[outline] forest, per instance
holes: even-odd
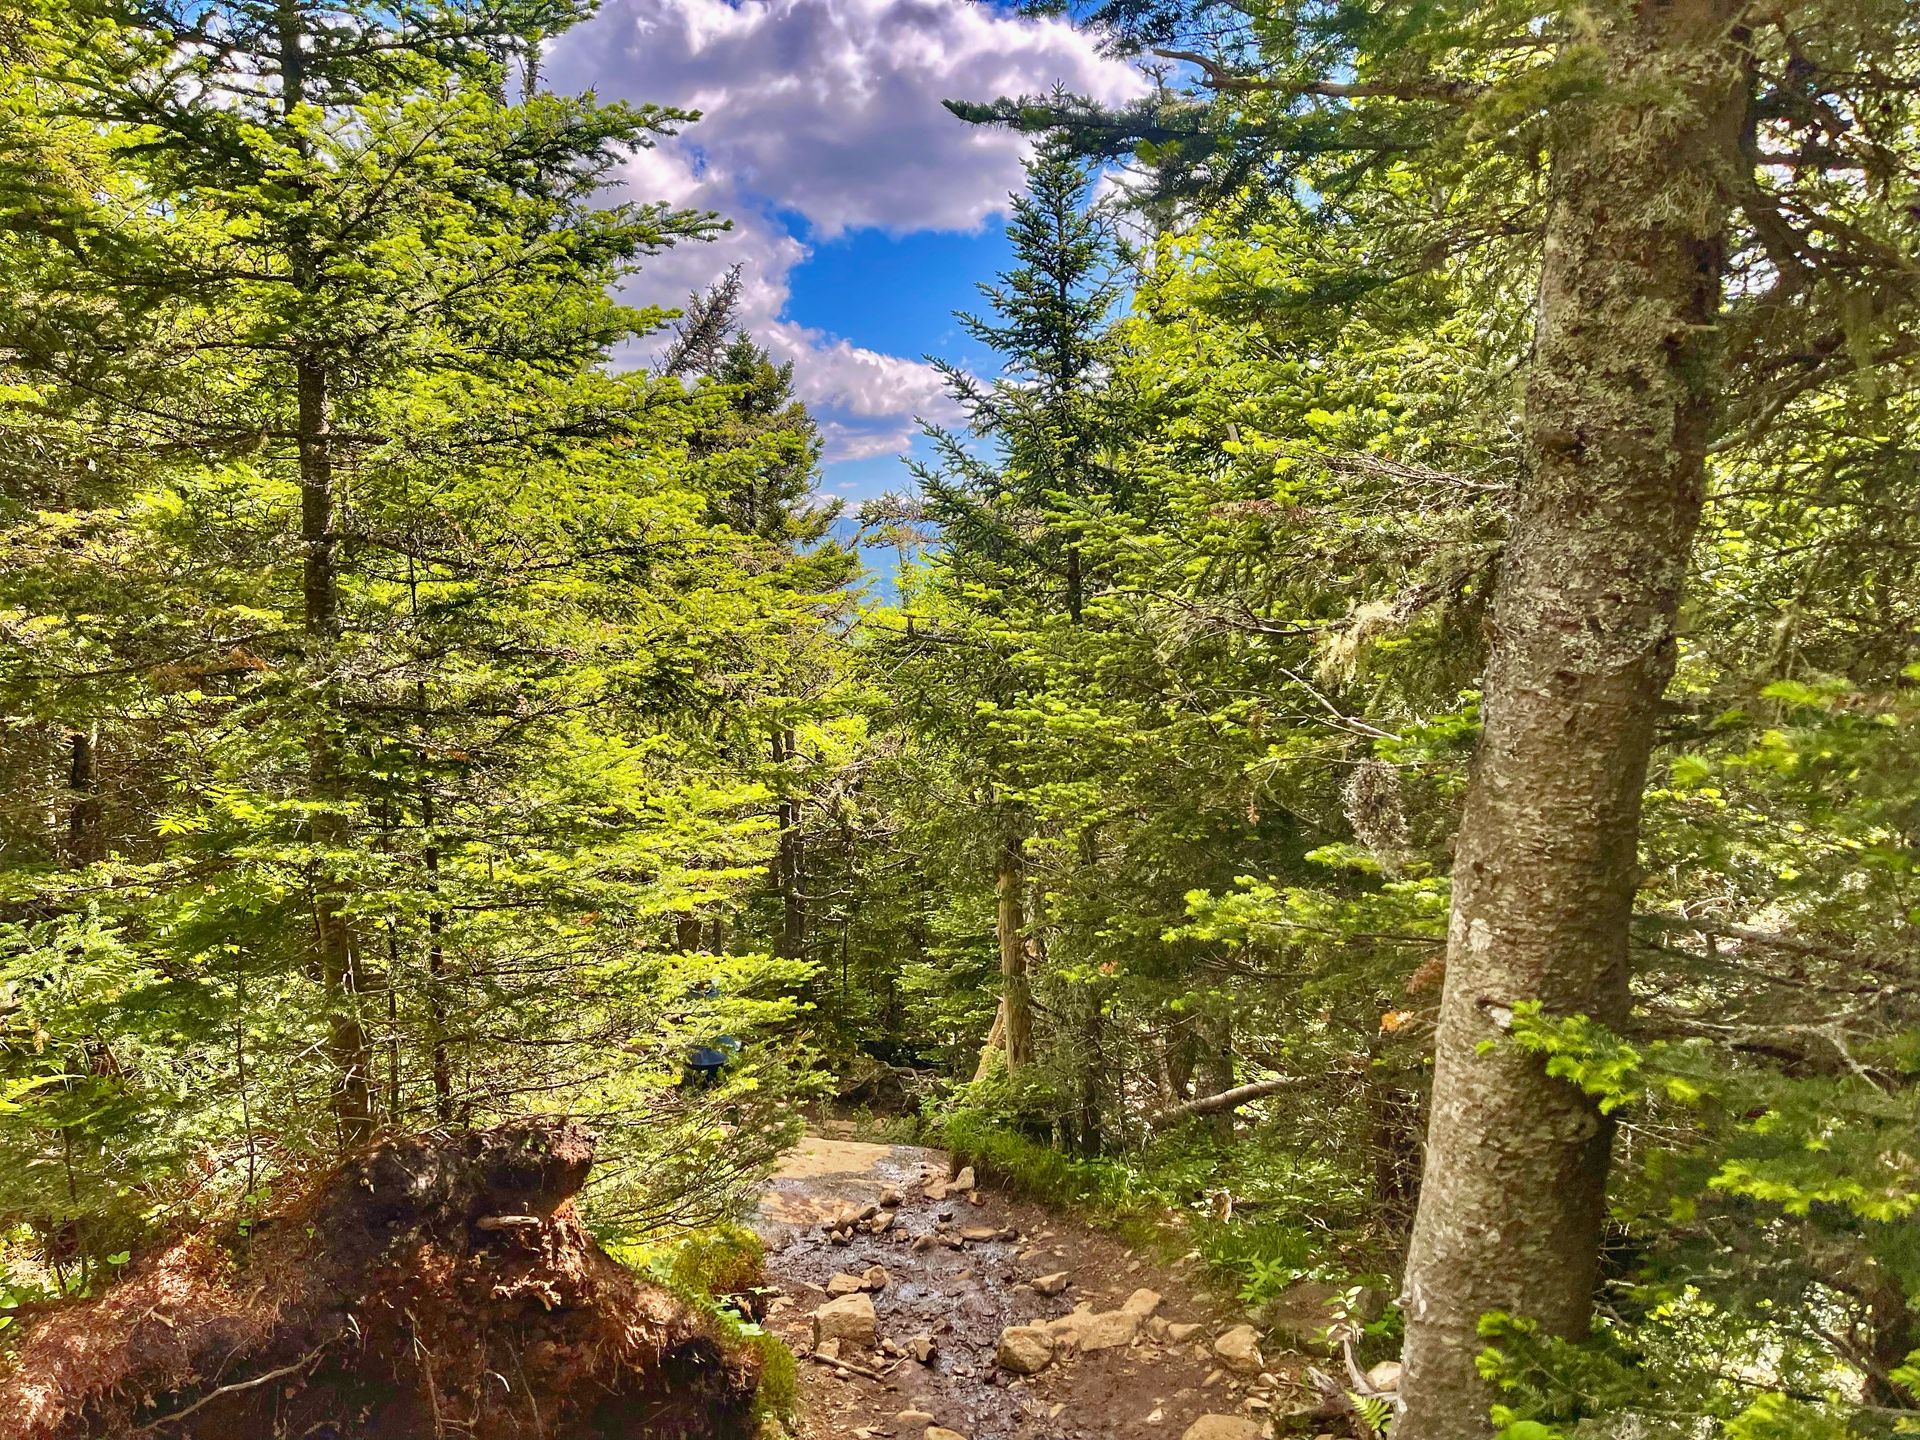
[[[0,1437],[853,1435],[792,1402],[793,1349],[706,1272],[759,1251],[746,1225],[773,1170],[809,1129],[942,1154],[998,1190],[1185,1265],[1203,1301],[1302,1361],[1199,1440],[1294,1434],[1404,1440],[1864,1440],[1920,1431],[1920,23],[1910,0],[1110,0],[1039,7],[1150,77],[1134,101],[1035,92],[943,96],[952,126],[1023,139],[1026,184],[1009,202],[1010,261],[958,323],[998,368],[936,357],[952,405],[880,500],[829,500],[803,378],[742,321],[742,271],[719,264],[691,297],[648,278],[725,231],[729,217],[616,188],[630,158],[700,127],[697,113],[550,88],[542,58],[593,0],[6,0],[0,47]],[[606,1296],[752,1358],[735,1394],[677,1350],[590,1416],[497,1361],[434,1370],[432,1275],[372,1259],[365,1308],[320,1300],[358,1213],[327,1184],[381,1204],[394,1167],[483,1163],[531,1133],[547,1204],[510,1205],[455,1174],[430,1203],[466,1211],[452,1275],[528,1227]],[[170,1283],[286,1313],[246,1377],[155,1331],[156,1294]],[[363,1370],[430,1398],[396,1419],[311,1316],[342,1313]],[[637,1321],[546,1351],[632,1365]],[[1087,1413],[971,1437],[1121,1434]],[[1291,1342],[1282,1322],[1304,1292],[1323,1312]]]

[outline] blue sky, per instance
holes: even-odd
[[[796,383],[828,437],[824,490],[856,501],[906,483],[896,457],[914,446],[918,419],[951,420],[954,412],[925,356],[932,353],[975,370],[989,363],[951,320],[954,308],[978,308],[976,282],[990,278],[1008,259],[1002,224],[1009,191],[1019,186],[1024,143],[1018,136],[964,125],[940,101],[1043,91],[1057,84],[1111,103],[1137,94],[1144,83],[1129,67],[1101,56],[1088,38],[1062,19],[1022,17],[968,0],[606,0],[598,16],[561,38],[547,62],[548,83],[559,89],[699,110],[703,117],[680,136],[630,160],[620,178],[628,197],[717,210],[734,223],[724,238],[659,256],[628,288],[635,302],[675,304],[737,263],[742,267],[744,320],[764,345],[796,366]]]

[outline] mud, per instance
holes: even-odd
[[[768,1280],[780,1289],[767,1321],[802,1357],[802,1433],[812,1439],[890,1435],[919,1440],[927,1421],[895,1422],[900,1411],[915,1410],[973,1440],[1140,1440],[1179,1436],[1202,1413],[1263,1414],[1301,1391],[1280,1363],[1281,1384],[1262,1387],[1219,1373],[1209,1348],[1215,1335],[1238,1318],[1205,1299],[1180,1268],[1156,1265],[1104,1233],[1029,1203],[986,1190],[929,1199],[925,1184],[948,1178],[948,1156],[928,1149],[809,1138],[788,1157],[766,1190],[756,1225],[768,1245]],[[997,1369],[994,1358],[1002,1327],[1061,1315],[1088,1301],[1095,1310],[1116,1309],[1141,1287],[1163,1294],[1156,1318],[1203,1326],[1186,1344],[1171,1344],[1157,1325],[1146,1325],[1131,1346],[1060,1358],[1039,1374],[1025,1379]],[[872,1296],[882,1337],[902,1346],[922,1334],[935,1342],[931,1364],[874,1350],[845,1349],[843,1356],[884,1376],[878,1380],[809,1360],[812,1315],[835,1273],[859,1274],[872,1264],[886,1267],[891,1283]],[[904,1197],[887,1232],[834,1243],[820,1223],[878,1202],[888,1188]],[[914,1237],[957,1233],[963,1229],[1010,1231],[1017,1237],[914,1250]],[[1023,1286],[1026,1279],[1069,1271],[1069,1288],[1051,1299]]]

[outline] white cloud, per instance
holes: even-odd
[[[1099,56],[1089,38],[1061,19],[1018,17],[966,0],[609,0],[597,17],[561,39],[547,65],[548,81],[558,90],[596,89],[602,96],[698,109],[704,117],[678,138],[631,160],[622,179],[632,197],[718,210],[735,228],[712,245],[685,245],[653,261],[637,286],[649,302],[672,303],[739,261],[743,269],[742,321],[778,355],[795,360],[800,393],[822,416],[833,460],[898,452],[911,440],[915,418],[953,418],[936,373],[922,361],[878,352],[782,318],[790,273],[808,254],[785,217],[796,215],[821,240],[867,226],[891,233],[974,229],[1005,208],[1007,193],[1018,186],[1025,142],[1011,133],[966,125],[944,110],[941,100],[1030,93],[1056,85],[1109,102],[1137,94],[1143,83],[1130,68]]]

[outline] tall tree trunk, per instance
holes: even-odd
[[[101,807],[98,791],[97,726],[70,731],[68,785],[70,800],[67,820],[69,860],[76,865],[86,865],[101,857]]]
[[[1396,1440],[1480,1440],[1488,1434],[1489,1395],[1475,1368],[1478,1318],[1495,1309],[1529,1317],[1557,1336],[1581,1336],[1589,1327],[1610,1154],[1611,1130],[1593,1103],[1501,1037],[1514,1004],[1537,999],[1551,1015],[1585,1014],[1616,1026],[1628,1012],[1627,925],[1636,885],[1640,806],[1657,705],[1674,667],[1674,623],[1702,501],[1704,462],[1721,370],[1714,327],[1722,296],[1728,185],[1737,159],[1746,66],[1730,0],[1678,0],[1636,8],[1614,2],[1583,12],[1609,72],[1556,136],[1525,429],[1529,466],[1495,604],[1482,736],[1456,848],[1453,901],[1425,1171],[1406,1276],[1405,1408]]]
[[[301,506],[303,628],[310,660],[325,671],[309,754],[309,788],[316,805],[310,834],[317,850],[343,850],[350,839],[341,806],[346,797],[330,720],[339,703],[331,652],[340,632],[328,376],[324,357],[306,341],[296,341],[293,353]],[[362,1017],[356,938],[341,906],[342,888],[322,859],[311,876],[316,968],[322,982],[328,1015],[328,1053],[336,1072],[334,1105],[341,1144],[350,1148],[369,1140],[374,1130],[371,1045]],[[305,102],[306,55],[304,18],[297,0],[281,0],[277,16],[283,114],[289,117]],[[319,273],[308,237],[298,233],[290,242],[291,281],[303,296],[313,297],[319,289]]]
[[[1100,995],[1092,983],[1081,987],[1084,1009],[1081,1019],[1081,1053],[1079,1057],[1079,1148],[1084,1155],[1098,1155],[1103,1151],[1105,1142],[1101,1079],[1104,1073],[1105,1022]]]
[[[1199,1064],[1201,1094],[1210,1095],[1235,1089],[1235,1075],[1232,1018],[1225,1013],[1206,1016],[1202,1028]],[[1235,1122],[1231,1108],[1210,1112],[1210,1126],[1217,1141],[1232,1141]]]
[[[1010,821],[999,845],[996,868],[996,926],[1002,982],[1002,1045],[1010,1077],[1033,1061],[1032,1010],[1026,934],[1024,837],[1019,827]]]
[[[807,917],[803,887],[802,813],[798,796],[784,793],[784,785],[777,816],[778,832],[775,873],[782,909],[780,953],[785,959],[801,959],[805,954]],[[783,727],[775,731],[772,740],[772,756],[776,765],[787,766],[797,753],[793,729]],[[789,774],[784,783],[792,783]]]
[[[328,1012],[328,1053],[335,1070],[335,1113],[342,1145],[351,1149],[370,1140],[374,1129],[371,1043],[361,1014],[362,988],[357,938],[343,908],[343,888],[323,852],[311,877],[316,960]],[[330,652],[339,635],[338,598],[329,423],[325,369],[320,358],[304,352],[296,357],[297,426],[302,492],[304,628],[312,661],[330,671],[335,659]],[[338,704],[337,684],[330,676],[319,688],[321,712],[313,728],[309,756],[309,786],[315,805],[310,834],[317,851],[343,852],[351,841],[342,807],[346,797],[331,721]]]

